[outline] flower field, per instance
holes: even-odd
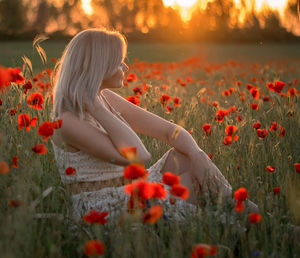
[[[146,136],[139,135],[152,156],[151,161],[143,166],[135,164],[135,149],[123,149],[123,155],[132,160],[132,164],[124,169],[124,178],[138,180],[126,186],[124,194],[130,194],[132,198],[122,220],[114,221],[109,219],[107,210],[90,210],[77,225],[76,235],[72,230],[70,217],[71,199],[60,179],[50,139],[54,131],[59,129],[64,121],[51,121],[53,77],[56,58],[48,58],[37,40],[34,45],[40,57],[43,68],[41,72],[35,72],[29,59],[24,57],[22,67],[0,67],[0,226],[0,243],[1,257],[80,257],[101,255],[105,257],[260,257],[295,257],[300,253],[299,234],[294,230],[300,221],[300,61],[271,61],[260,63],[235,61],[230,59],[221,63],[208,62],[195,56],[178,62],[147,62],[136,60],[130,63],[124,87],[115,91],[129,101],[185,128],[208,155],[232,185],[234,204],[225,206],[206,200],[206,206],[201,208],[196,216],[188,216],[184,222],[173,221],[164,216],[164,206],[152,204],[152,200],[165,198],[165,185],[171,187],[172,198],[168,201],[173,202],[180,198],[186,199],[189,194],[173,173],[165,173],[160,185],[138,179],[147,177],[146,168],[155,163],[171,146]],[[244,203],[247,198],[258,204],[261,213],[249,213]],[[76,175],[76,168],[68,167],[65,175]],[[134,189],[144,191],[135,202]]]

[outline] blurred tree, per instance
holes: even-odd
[[[69,29],[74,27],[78,27],[78,24],[72,15],[73,11],[79,9],[79,16],[82,16],[82,11],[80,14],[80,8],[81,0],[62,0],[58,1],[48,0],[34,0],[36,1],[28,0],[23,0],[23,4],[26,8],[27,12],[27,30],[33,34],[40,33],[45,33],[56,31],[63,31],[67,33]],[[82,27],[78,28],[82,30]]]
[[[10,35],[22,33],[25,29],[26,23],[26,8],[23,4],[23,0],[0,0],[0,31],[3,33],[9,34]]]

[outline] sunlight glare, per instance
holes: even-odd
[[[257,10],[260,10],[266,6],[268,6],[272,9],[278,9],[280,11],[281,7],[283,10],[287,3],[287,0],[256,0],[256,6]]]
[[[198,0],[163,0],[164,5],[167,6],[171,6],[176,7],[174,6],[185,7],[190,7],[194,5]]]
[[[163,1],[165,6],[174,6],[175,4],[175,0],[165,0]]]
[[[186,7],[190,7],[194,5],[197,1],[198,0],[176,0],[176,2],[179,6]]]
[[[81,6],[84,11],[87,15],[92,15],[93,13],[93,9],[91,5],[91,0],[81,0]]]
[[[198,0],[163,0],[164,5],[167,7],[171,7],[178,10],[180,13],[181,17],[183,21],[188,21],[191,17],[192,12],[195,7]]]

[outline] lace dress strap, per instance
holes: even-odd
[[[104,95],[100,93],[101,97],[104,101],[112,113],[113,113],[124,122],[130,127],[130,125],[128,123],[123,117],[120,112],[116,111],[110,104],[107,100],[105,96]]]

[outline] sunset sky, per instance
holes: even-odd
[[[197,7],[201,7],[199,8],[205,9],[208,2],[213,0],[163,0],[164,5],[167,7],[171,7],[180,11],[183,20],[187,20],[190,18],[192,11]],[[254,0],[252,1],[245,1],[249,10],[253,6],[257,12],[261,12],[265,9],[269,8],[273,10],[276,10],[282,15],[285,8],[289,0]],[[91,0],[82,0],[82,8],[84,9],[85,13],[90,15],[93,14],[93,9],[91,4]],[[236,6],[240,6],[242,1],[240,0],[234,0]]]

